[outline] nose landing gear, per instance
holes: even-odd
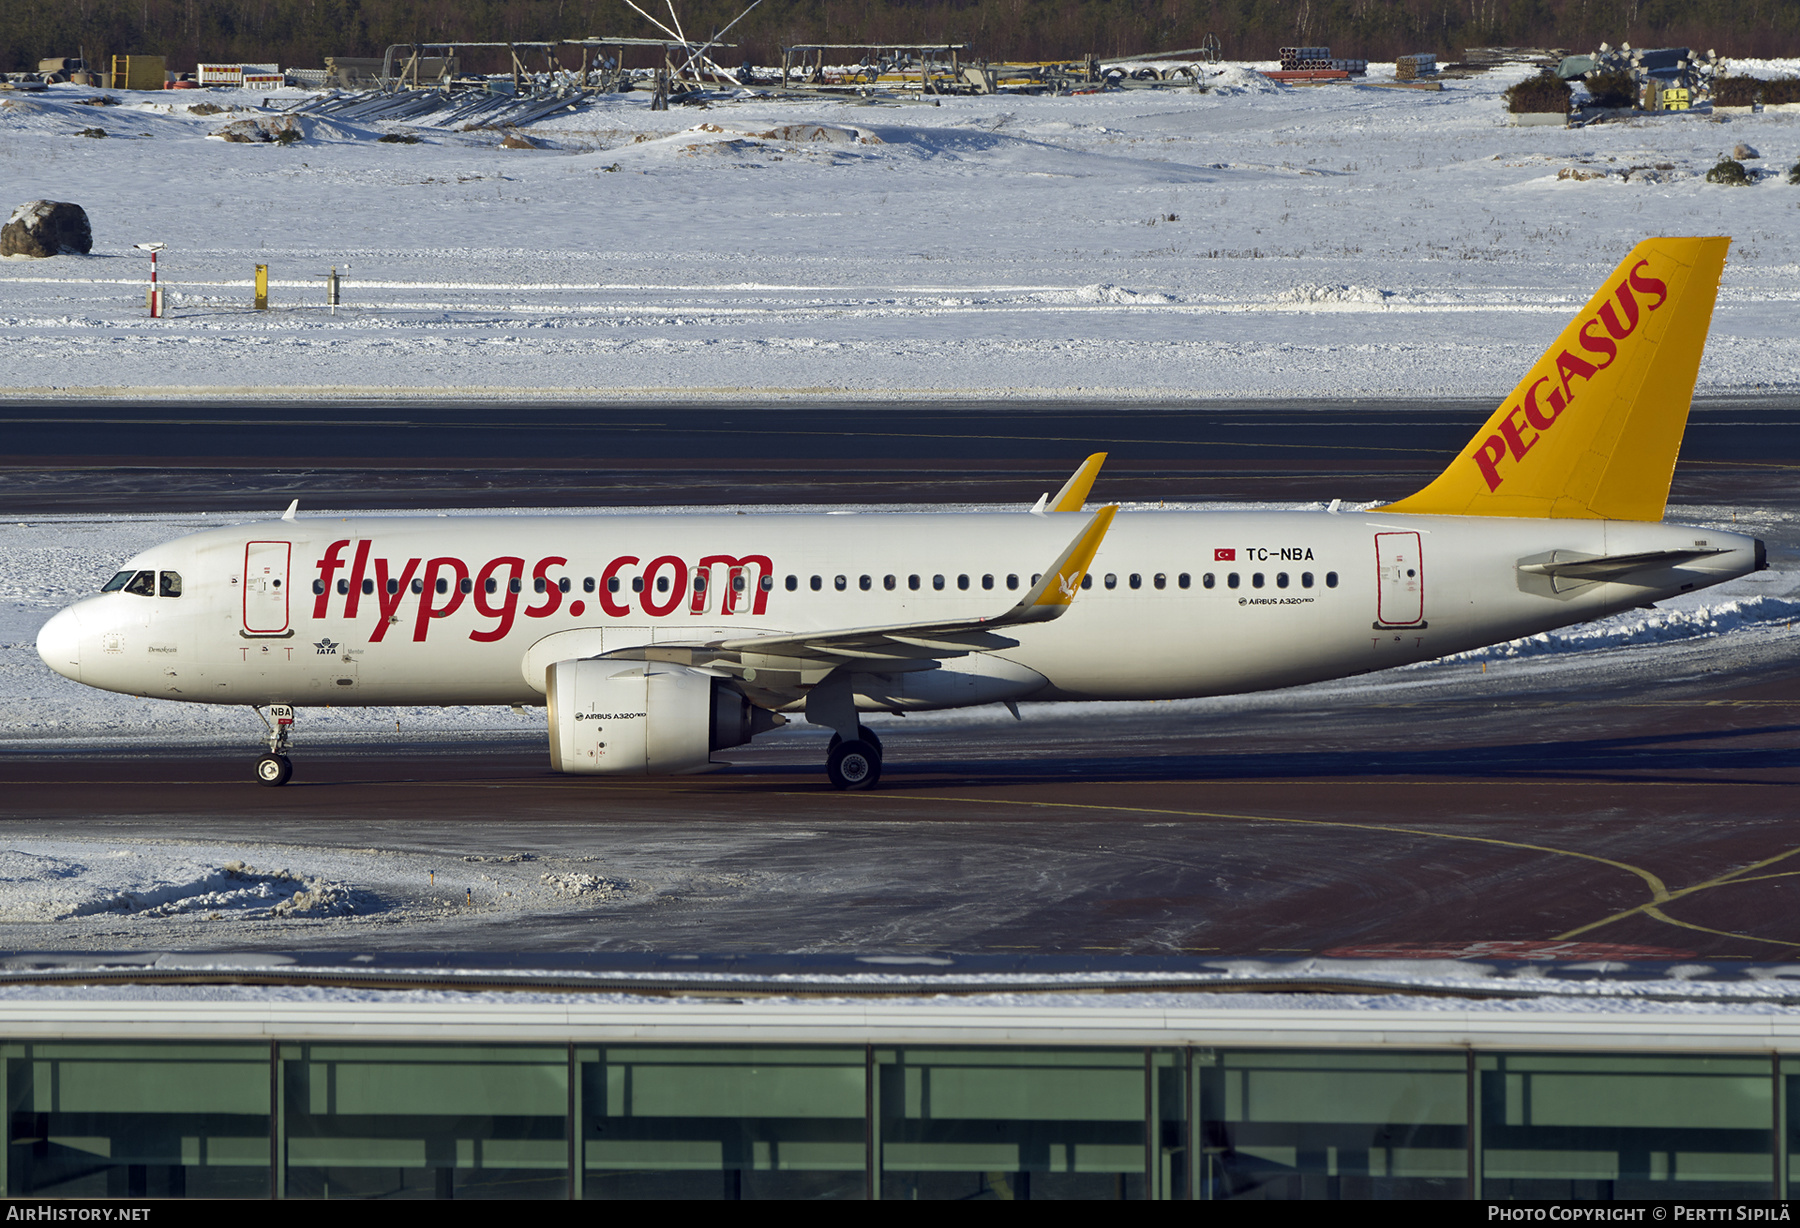
[[[268,752],[258,759],[255,769],[256,780],[261,784],[272,787],[285,785],[292,776],[292,765],[287,753],[294,717],[293,706],[284,704],[271,704],[265,717],[261,706],[252,706],[268,730]]]

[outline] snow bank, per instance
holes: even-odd
[[[344,883],[295,874],[287,870],[262,871],[237,860],[222,864],[196,863],[179,857],[171,858],[153,848],[137,847],[35,853],[28,847],[0,848],[0,923],[65,920],[103,915],[166,918],[192,913],[208,913],[208,919],[342,916],[375,911],[379,906],[371,896]]]
[[[1530,657],[1553,654],[1587,652],[1633,645],[1662,644],[1721,636],[1739,630],[1791,624],[1800,612],[1800,601],[1767,597],[1723,600],[1688,609],[1661,609],[1648,613],[1627,614],[1461,653],[1442,659],[1448,661]]]

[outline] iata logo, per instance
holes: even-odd
[[[316,655],[331,655],[337,652],[339,645],[327,637],[315,643]]]
[[[1499,465],[1508,458],[1519,463],[1575,400],[1575,380],[1585,382],[1611,367],[1618,357],[1619,344],[1633,335],[1644,315],[1660,308],[1668,299],[1667,283],[1644,273],[1649,261],[1639,261],[1614,288],[1612,298],[1591,317],[1581,323],[1577,333],[1580,348],[1589,358],[1563,347],[1554,359],[1555,374],[1539,376],[1527,388],[1520,402],[1498,417],[1498,433],[1488,436],[1472,456],[1490,491],[1497,491],[1505,480]],[[1640,303],[1638,295],[1655,299]]]

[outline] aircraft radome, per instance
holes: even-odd
[[[311,705],[546,704],[551,764],[561,772],[636,775],[707,771],[714,751],[743,744],[795,714],[836,731],[826,770],[837,788],[869,788],[881,775],[882,746],[857,715],[1027,701],[1178,698],[1282,687],[1402,665],[1600,617],[1732,579],[1766,566],[1762,542],[1731,533],[1661,523],[1729,239],[1656,237],[1636,246],[1439,478],[1414,495],[1366,512],[1084,512],[1103,454],[1090,457],[1059,492],[1027,513],[690,515],[309,520],[295,517],[190,535],[130,558],[100,592],[56,614],[39,633],[38,652],[54,671],[96,688],[186,702],[250,705],[275,717],[256,775],[265,785],[286,783],[293,708]]]

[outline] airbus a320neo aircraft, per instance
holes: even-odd
[[[251,705],[275,717],[256,775],[265,785],[286,783],[293,707],[312,705],[546,704],[551,764],[561,772],[635,775],[703,772],[718,749],[740,745],[796,714],[836,731],[826,768],[837,788],[869,788],[881,775],[882,747],[857,714],[1031,701],[1178,698],[1274,688],[1383,669],[1581,622],[1726,581],[1766,566],[1763,543],[1737,534],[1661,523],[1729,240],[1657,237],[1636,246],[1439,478],[1406,499],[1365,512],[1202,512],[1082,510],[1104,454],[1089,458],[1057,495],[1027,513],[429,518],[269,522],[190,535],[131,558],[100,592],[55,615],[39,633],[38,652],[54,671],[100,689],[190,702]]]

